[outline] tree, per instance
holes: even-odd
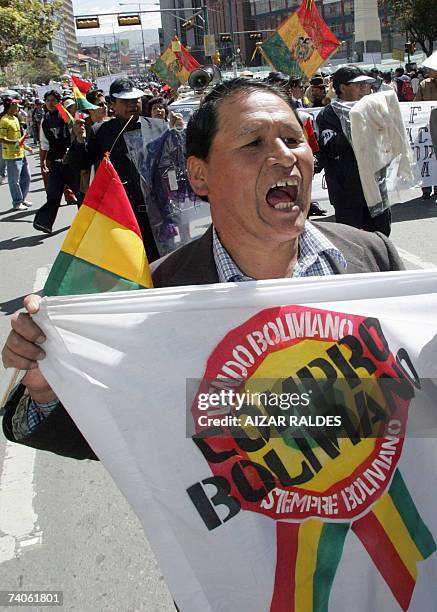
[[[60,22],[55,18],[56,12],[62,7],[62,3],[57,1],[51,2],[44,2],[40,0],[0,0],[0,70],[15,62],[21,60],[31,60],[45,55],[47,51],[47,46],[50,42],[54,33],[60,28]]]
[[[391,10],[396,21],[401,25],[401,29],[405,32],[409,41],[418,43],[428,57],[432,54],[434,42],[437,40],[437,13],[436,0],[380,0],[381,5]]]
[[[30,61],[16,63],[13,68],[14,82],[31,83],[42,84],[47,83],[52,79],[57,80],[64,72],[64,67],[62,63],[54,53],[47,51],[45,56],[35,58]]]

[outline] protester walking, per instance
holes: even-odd
[[[370,77],[358,68],[354,66],[348,66],[337,70],[333,77],[333,83],[338,99],[320,111],[316,120],[318,128],[320,146],[330,200],[335,209],[335,217],[337,222],[369,231],[379,231],[389,236],[391,228],[391,214],[389,208],[375,217],[371,216],[364,194],[356,158],[351,144],[345,132],[345,126],[349,112],[355,102],[371,92],[371,85],[374,79]]]
[[[17,116],[19,109],[19,99],[8,99],[4,101],[4,109],[0,119],[0,142],[2,146],[2,155],[3,159],[6,163],[9,188],[12,200],[12,206],[14,210],[23,211],[28,209],[32,204],[26,199],[29,192],[31,178],[27,159],[24,151],[33,152],[25,143],[25,136],[21,125]]]
[[[45,93],[44,100],[47,108],[47,112],[41,124],[40,136],[41,140],[41,149],[42,173],[48,176],[47,201],[36,213],[33,226],[37,230],[50,235],[58,212],[65,186],[69,186],[78,200],[79,194],[79,173],[74,171],[63,161],[71,141],[70,132],[68,126],[63,120],[56,106],[61,100],[59,92],[52,90]]]

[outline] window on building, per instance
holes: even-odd
[[[349,15],[352,14],[353,10],[353,1],[351,0],[345,0],[344,3],[344,13],[345,15]]]

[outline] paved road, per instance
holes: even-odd
[[[162,612],[174,610],[161,573],[136,518],[100,465],[90,461],[76,462],[6,443],[0,436],[0,589],[64,590],[64,609],[83,612],[108,611],[129,611]],[[0,186],[0,309],[0,345],[4,342],[8,329],[8,316],[21,306],[22,297],[30,291],[40,289],[75,212],[74,206],[62,207],[55,225],[55,233],[49,237],[35,232],[32,227],[33,211],[44,202],[44,194],[35,159],[31,162],[35,171],[31,196],[35,207],[27,212],[10,211],[8,185]],[[427,202],[415,199],[393,207],[394,220],[392,237],[409,268],[437,266],[437,205],[435,199]],[[409,197],[421,195],[417,189]]]

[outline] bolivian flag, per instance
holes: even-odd
[[[304,79],[309,79],[329,58],[341,44],[322,18],[313,0],[304,0],[300,7],[292,15],[282,22],[275,32],[260,47],[265,58],[272,64],[274,68],[286,74],[299,76]]]
[[[60,295],[83,294],[102,292],[132,290],[152,287],[151,275],[140,231],[135,217],[123,186],[108,156],[100,164],[93,181],[77,214],[55,261],[43,291],[47,296]]]
[[[81,92],[77,86],[73,86],[73,95],[76,103],[77,111],[94,110],[100,107],[91,103],[86,99],[85,95]]]
[[[62,119],[69,127],[69,128],[73,128],[74,120],[72,116],[68,111],[61,103],[56,103],[56,107]]]
[[[151,69],[156,74],[176,92],[178,87],[187,81],[190,75],[193,70],[201,66],[197,61],[180,42],[177,36],[174,36],[171,43],[155,63]]]
[[[70,77],[74,87],[75,85],[79,90],[81,92],[85,94],[92,86],[91,82],[81,79],[80,78],[73,75]]]

